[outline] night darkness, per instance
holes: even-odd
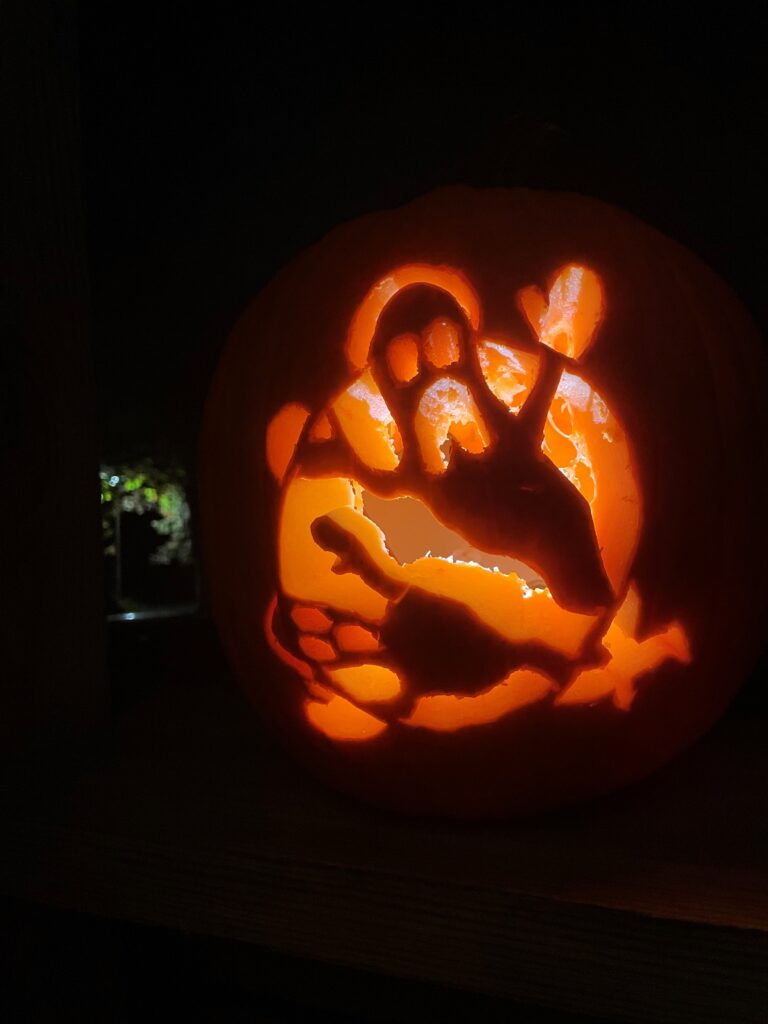
[[[202,18],[139,15],[94,5],[81,13],[81,82],[84,190],[92,299],[93,344],[99,384],[102,453],[112,459],[153,452],[193,462],[201,403],[227,332],[247,303],[283,264],[338,223],[373,210],[399,205],[441,184],[522,185],[582,192],[621,206],[693,249],[736,289],[761,324],[765,319],[762,84],[755,37],[743,23],[709,28],[709,38],[674,32],[651,34],[638,29],[586,38],[567,25],[516,32],[511,19],[468,34],[449,13],[408,33],[395,17],[376,35],[361,24],[305,23],[298,10],[280,26],[264,16],[214,10]]]
[[[723,24],[650,26],[640,22],[590,32],[582,17],[541,8],[523,25],[516,6],[499,18],[459,5],[434,5],[430,15],[357,5],[354,15],[308,15],[301,4],[282,4],[280,16],[260,5],[211,5],[200,15],[190,5],[34,2],[34,8],[54,11],[56,58],[74,70],[78,94],[77,156],[86,251],[87,301],[81,303],[96,384],[97,424],[81,463],[129,463],[146,458],[186,468],[194,515],[199,433],[206,394],[228,334],[247,305],[282,267],[338,224],[373,211],[399,206],[441,185],[522,186],[577,192],[618,205],[688,247],[735,289],[765,335],[766,317],[766,163],[764,34],[731,11]],[[407,981],[288,956],[233,940],[195,938],[182,924],[165,930],[72,912],[13,903],[7,937],[13,994],[47,1014],[34,1019],[81,1019],[94,1006],[104,1021],[145,1019],[148,1006],[193,1020],[421,1020],[428,1007],[435,1021],[607,1022],[610,1018],[586,1004],[573,1016],[415,980]],[[114,733],[139,708],[128,729],[131,769],[146,791],[124,815],[149,823],[161,840],[174,835],[176,804],[187,814],[193,798],[176,764],[197,763],[194,730],[204,686],[217,687],[227,714],[243,726],[230,745],[252,743],[251,715],[230,677],[205,607],[185,621],[128,632],[111,622],[103,652],[103,579],[85,566],[76,585],[100,612],[91,677],[106,691]],[[22,587],[28,604],[18,666],[37,637],[38,595],[51,590],[50,607],[75,606],[66,580],[47,585],[47,553],[28,574],[23,559],[37,541],[31,526],[11,573],[11,607]],[[240,778],[213,779],[200,770],[203,811],[190,810],[192,843],[238,789]],[[21,493],[51,461],[36,438],[11,465]],[[765,726],[764,661],[737,704],[736,715]],[[164,727],[178,746],[158,759],[179,789],[164,788],[142,761],[142,743],[161,744]],[[328,797],[301,776],[296,786],[310,818]],[[93,508],[92,564],[100,565],[96,479],[92,495],[82,486],[81,503]],[[204,755],[228,764],[230,737],[222,732]],[[142,701],[164,691],[172,676],[166,710],[142,712]],[[120,904],[118,868],[108,868],[104,899]],[[729,828],[701,832],[718,855]],[[120,809],[107,804],[94,769],[96,797],[121,828]],[[337,1013],[336,996],[341,991],[356,991],[359,1002]],[[60,683],[43,661],[39,672],[55,696]],[[85,648],[77,637],[60,645],[76,660]],[[183,691],[178,679],[199,661],[198,677]],[[22,521],[20,498],[4,522]],[[669,938],[672,955],[689,940]],[[6,636],[23,633],[10,618]],[[307,1003],[309,987],[326,995]],[[47,789],[42,803],[60,809]],[[54,718],[65,702],[50,699]],[[260,959],[255,981],[249,954]],[[201,963],[213,974],[200,981]],[[721,807],[713,819],[729,822]]]

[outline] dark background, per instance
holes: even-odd
[[[196,14],[191,5],[141,5],[82,2],[75,18],[68,3],[54,3],[60,58],[78,71],[80,166],[90,294],[90,331],[98,399],[98,447],[103,462],[152,457],[182,463],[194,477],[200,417],[208,385],[228,332],[247,303],[283,264],[342,220],[404,202],[442,184],[519,185],[577,191],[620,205],[691,248],[734,286],[761,326],[765,328],[765,83],[761,32],[731,8],[715,23],[701,12],[684,25],[640,19],[621,27],[546,8],[494,18],[474,7],[442,6],[425,15],[372,5],[343,17],[283,3],[280,17],[220,5]],[[266,958],[251,995],[221,967],[237,954],[228,949],[214,954],[192,939],[13,905],[10,966],[30,1016],[9,1019],[77,1019],[93,1008],[105,1019],[142,1019],[150,1006],[195,1019],[362,1019],[357,1009],[329,1010],[341,989],[367,991],[372,980],[324,975],[325,994],[310,1007],[275,994],[269,976],[281,976],[280,993],[300,988],[312,967]],[[211,635],[175,629],[110,636],[112,685],[133,688],[129,703],[138,699],[135,668],[142,666],[142,688],[155,685],[177,656],[193,635],[213,660],[221,657]],[[419,1005],[434,1010],[438,1019],[550,1020],[544,1012],[496,1008],[401,983],[383,990],[379,981],[376,1019],[416,1019]],[[751,682],[752,708],[764,673]]]
[[[578,17],[564,21],[542,8],[540,20],[521,29],[519,12],[494,22],[445,5],[428,20],[374,7],[375,24],[329,17],[308,23],[302,7],[286,5],[283,19],[219,7],[196,16],[160,9],[149,19],[130,6],[84,5],[80,21],[83,177],[92,298],[93,345],[99,384],[102,452],[108,458],[175,454],[192,466],[204,393],[228,330],[257,290],[289,259],[344,219],[403,203],[441,184],[522,185],[582,192],[622,206],[693,249],[736,289],[760,322],[765,320],[764,126],[759,33],[737,16],[717,24],[589,29]]]

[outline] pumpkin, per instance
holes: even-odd
[[[226,648],[245,689],[289,747],[323,778],[348,792],[401,810],[471,817],[533,811],[613,790],[652,772],[705,731],[730,701],[755,655],[762,618],[763,497],[763,355],[750,320],[728,288],[685,249],[625,213],[584,196],[529,191],[452,188],[339,227],[279,274],[240,319],[222,358],[205,413],[201,467],[203,532],[213,610]]]

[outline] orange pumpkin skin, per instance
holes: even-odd
[[[605,793],[648,775],[701,735],[722,713],[754,660],[766,611],[760,584],[764,568],[765,358],[751,321],[728,288],[685,249],[620,210],[581,196],[528,191],[451,188],[341,226],[283,270],[248,309],[233,331],[208,398],[201,449],[201,501],[204,549],[214,617],[237,676],[254,703],[290,749],[328,783],[360,797],[405,811],[473,818],[535,811]],[[475,554],[458,567],[431,554],[394,559],[369,528],[375,503],[406,493],[467,541]],[[532,565],[547,585],[520,583],[521,600],[509,588],[479,609],[490,575],[518,580],[512,571],[473,567],[477,549]],[[361,373],[396,415],[370,423],[360,415]],[[545,422],[530,409],[535,456],[517,427],[543,378]],[[335,579],[313,590],[302,577],[324,558],[340,557]],[[514,412],[508,360],[535,366]],[[560,400],[565,379],[588,388],[590,416]],[[435,403],[448,388],[458,405],[447,435]],[[461,385],[473,394],[488,386],[469,412]],[[343,491],[343,510],[330,507]],[[499,450],[518,447],[504,462]]]

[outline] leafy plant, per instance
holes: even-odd
[[[153,564],[166,565],[176,564],[187,565],[192,564],[192,547],[190,527],[190,510],[186,495],[184,470],[177,467],[161,469],[148,459],[137,463],[112,465],[102,465],[100,469],[102,520],[105,555],[118,556],[119,517],[127,513],[139,515],[153,515],[151,526],[165,540],[152,555],[150,560]]]

